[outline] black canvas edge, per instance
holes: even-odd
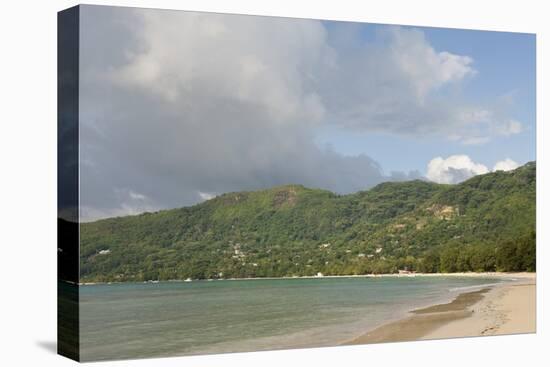
[[[76,361],[80,361],[79,320],[79,178],[79,45],[80,7],[76,6],[59,12],[57,18],[57,100],[57,159],[58,169],[57,176],[58,180],[57,187],[58,200],[57,269],[58,274],[57,289],[57,353]]]

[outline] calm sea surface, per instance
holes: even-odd
[[[183,355],[336,345],[359,336],[370,329],[391,320],[403,317],[412,309],[453,299],[459,292],[485,284],[499,283],[499,279],[471,277],[383,277],[379,278],[341,278],[238,280],[115,284],[80,286],[81,360],[95,360]]]

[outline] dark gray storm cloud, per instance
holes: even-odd
[[[323,22],[307,20],[84,6],[81,17],[81,200],[84,220],[193,204],[223,192],[259,189],[281,184],[296,183],[346,193],[368,188],[382,181],[415,178],[420,174],[396,172],[386,176],[378,163],[365,155],[345,156],[315,143],[316,131],[331,124],[353,131],[381,131],[410,135],[430,133],[457,140],[482,139],[489,127],[494,128],[490,111],[473,106],[457,106],[447,102],[430,103],[431,93],[448,84],[456,83],[475,74],[470,57],[434,51],[420,31],[390,27],[373,44],[365,44],[350,24],[327,28]],[[468,136],[465,127],[475,122],[481,127]]]

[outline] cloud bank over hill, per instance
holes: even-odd
[[[82,14],[81,55],[81,196],[84,220],[194,204],[223,192],[259,189],[281,184],[294,183],[346,193],[368,188],[383,181],[420,178],[420,172],[397,172],[388,176],[379,164],[368,155],[346,156],[315,143],[316,131],[328,125],[360,133],[379,132],[414,137],[430,135],[465,144],[481,144],[494,138],[522,132],[522,123],[512,119],[494,106],[466,103],[455,90],[478,74],[473,57],[435,49],[421,30],[389,26],[380,28],[373,40],[363,40],[359,25],[311,20],[84,6]],[[485,170],[465,158],[430,161],[428,178],[437,182],[456,182]],[[499,165],[500,169],[511,167],[509,162]]]

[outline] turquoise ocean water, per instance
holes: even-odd
[[[237,352],[336,345],[352,339],[383,323],[406,316],[411,309],[449,301],[461,292],[488,284],[499,283],[499,279],[478,277],[389,277],[367,278],[352,277],[345,278],[233,280],[86,285],[80,287],[81,358],[86,361],[95,360],[153,357],[230,352]]]

